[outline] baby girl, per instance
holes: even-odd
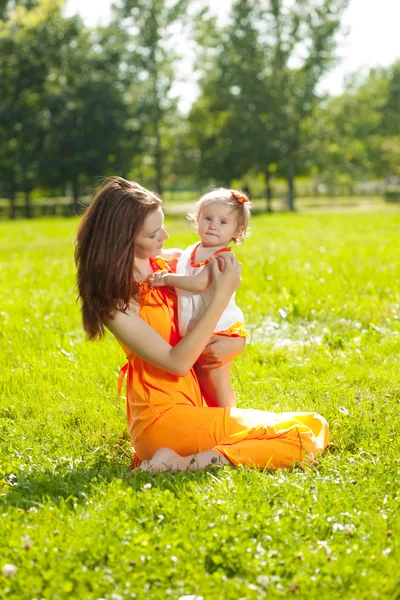
[[[217,188],[203,196],[197,203],[197,211],[189,218],[195,223],[200,241],[184,250],[178,261],[175,274],[165,271],[157,272],[150,276],[149,280],[151,287],[166,286],[176,288],[178,299],[178,318],[180,335],[184,335],[192,329],[203,312],[207,310],[211,296],[211,268],[210,261],[222,253],[232,251],[227,245],[232,242],[239,245],[244,242],[247,232],[251,205],[247,195],[239,191],[223,188]],[[221,366],[207,370],[197,366],[196,372],[203,395],[209,405],[216,405],[222,407],[231,407],[236,405],[235,395],[231,385],[231,370],[233,359]],[[234,294],[222,315],[213,334],[231,337],[248,337],[244,324],[244,315],[236,304]]]

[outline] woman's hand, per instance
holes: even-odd
[[[242,337],[231,337],[218,335],[214,335],[210,339],[208,343],[196,364],[206,370],[217,368],[231,360],[236,356],[243,353],[246,345],[246,340]]]
[[[214,294],[222,295],[230,298],[235,291],[241,284],[241,274],[242,266],[231,252],[224,252],[223,254],[219,254],[210,261],[211,267],[212,282],[211,289]]]

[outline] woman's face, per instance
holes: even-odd
[[[141,229],[135,239],[135,257],[141,259],[150,258],[160,254],[164,241],[169,237],[164,227],[164,215],[160,206],[158,209],[152,212],[147,216]]]

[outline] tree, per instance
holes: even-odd
[[[179,55],[176,49],[174,30],[185,21],[189,0],[122,0],[119,11],[124,18],[124,24],[130,34],[126,47],[125,62],[135,80],[140,81],[140,86],[135,86],[133,96],[141,109],[139,114],[143,135],[143,145],[146,155],[152,157],[151,169],[154,177],[154,187],[160,193],[162,192],[164,173],[164,162],[166,150],[164,144],[169,117],[177,110],[177,102],[171,98],[171,88],[176,79],[175,68]]]
[[[205,69],[201,85],[202,93],[191,116],[195,128],[200,116],[204,132],[211,125],[210,135],[200,134],[200,142],[208,155],[219,154],[220,145],[219,134],[229,141],[230,160],[236,167],[235,177],[240,176],[247,163],[251,162],[254,167],[265,173],[268,187],[273,166],[278,165],[281,173],[288,181],[288,206],[294,210],[294,177],[306,170],[306,129],[303,125],[319,100],[316,90],[320,78],[334,62],[335,37],[340,25],[340,16],[348,0],[302,0],[295,3],[284,0],[236,0],[233,5],[231,22],[221,33],[208,37],[221,40],[220,48],[208,62],[214,65]],[[227,90],[237,97],[233,100],[227,98]],[[215,113],[216,105],[220,109]]]
[[[6,20],[10,17],[10,13],[16,9],[16,8],[21,6],[29,10],[33,8],[38,5],[40,0],[0,0],[0,20]]]
[[[400,135],[400,61],[396,61],[392,66],[385,70],[379,71],[384,75],[385,73],[389,86],[387,100],[382,110],[382,131],[384,135],[390,136],[395,135],[395,136]]]
[[[61,14],[62,0],[40,0],[30,11],[24,6],[18,6],[13,10],[6,13],[4,5],[2,14],[8,18],[0,21],[0,54],[2,58],[0,65],[0,179],[5,192],[10,200],[10,215],[12,219],[15,215],[15,199],[17,191],[23,191],[25,196],[26,216],[31,217],[30,195],[38,177],[39,161],[44,141],[44,124],[47,118],[46,108],[44,104],[46,83],[51,57],[57,53],[61,42],[57,34],[57,27]]]
[[[334,190],[338,183],[346,181],[350,184],[356,180],[385,176],[389,168],[388,162],[397,144],[389,144],[390,135],[396,135],[396,120],[395,113],[391,108],[391,69],[371,69],[365,78],[355,74],[349,80],[345,90],[340,96],[327,100],[316,109],[310,121],[310,129],[318,132],[318,136],[314,136],[312,144],[313,152],[313,161],[318,168],[320,180],[327,184]]]
[[[120,69],[121,65],[121,56],[118,41],[121,32],[115,24],[94,32],[87,30],[78,18],[64,20],[64,43],[49,74],[46,99],[49,112],[49,119],[44,151],[41,162],[41,171],[43,183],[50,185],[70,184],[72,188],[73,201],[72,212],[76,212],[82,186],[87,184],[90,178],[105,175],[115,170],[127,174],[132,158],[132,150],[128,145],[129,137],[132,132]],[[117,40],[116,46],[112,44],[111,39]]]
[[[382,109],[382,133],[385,137],[381,147],[382,151],[382,155],[386,164],[388,174],[394,174],[400,177],[400,61],[397,61],[388,71],[388,82],[389,86],[387,100]]]
[[[252,169],[258,169],[265,173],[274,159],[274,151],[269,137],[270,123],[267,110],[269,99],[264,73],[266,57],[264,51],[259,42],[257,28],[253,16],[254,5],[250,2],[237,2],[233,5],[230,24],[221,31],[218,30],[215,19],[208,17],[206,12],[202,11],[198,17],[199,24],[198,33],[199,55],[197,65],[203,74],[200,80],[201,95],[194,105],[189,117],[192,133],[192,147],[200,150],[200,175],[204,178],[213,178],[226,184]]]
[[[30,11],[22,5],[7,13],[7,20],[0,22],[0,50],[2,57],[0,65],[0,177],[4,191],[10,199],[10,216],[15,217],[15,193],[23,191],[26,201],[26,217],[31,216],[30,194],[37,185],[56,187],[72,186],[74,211],[77,207],[81,184],[87,184],[90,177],[104,175],[115,170],[128,173],[132,159],[131,143],[134,132],[129,120],[124,83],[121,76],[121,58],[119,42],[124,36],[114,23],[108,29],[88,30],[79,18],[62,18],[62,0],[39,0]],[[118,43],[112,44],[113,36]]]
[[[294,184],[295,176],[307,171],[307,148],[309,141],[306,121],[319,101],[317,86],[322,76],[335,62],[336,35],[340,27],[341,15],[348,2],[347,0],[305,0],[291,4],[283,0],[271,0],[260,3],[259,18],[266,21],[265,40],[273,39],[273,57],[269,79],[273,96],[272,108],[277,136],[276,142],[280,149],[281,160],[279,165],[281,173],[285,175],[288,183],[288,210],[294,210],[295,191]]]

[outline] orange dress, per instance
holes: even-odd
[[[329,428],[325,419],[314,412],[294,412],[276,413],[258,410],[230,408],[211,408],[204,405],[198,382],[193,367],[185,377],[179,377],[168,373],[133,354],[121,344],[127,356],[128,363],[121,369],[119,385],[120,390],[123,378],[127,376],[127,418],[132,444],[139,460],[150,460],[155,451],[163,447],[171,448],[183,456],[213,450],[224,456],[233,464],[261,468],[276,468],[291,467],[308,459],[312,460],[323,451],[329,440]],[[173,346],[180,341],[176,316],[176,295],[174,291],[163,287],[151,289],[147,283],[141,283],[140,288],[140,317]],[[172,270],[169,263],[160,258],[150,260],[153,270],[167,269]]]

